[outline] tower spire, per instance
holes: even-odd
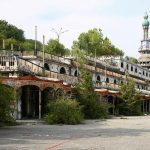
[[[143,41],[144,40],[148,39],[148,35],[149,25],[148,16],[147,12],[145,12],[143,24],[142,23],[144,33],[143,37]]]

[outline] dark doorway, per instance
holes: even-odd
[[[66,71],[64,67],[61,67],[60,70],[60,74],[66,74]]]
[[[108,102],[110,105],[109,111],[108,109],[109,114],[113,114],[113,96],[108,96],[107,99],[108,97]]]
[[[29,86],[23,86],[22,89],[22,93],[21,97],[22,103],[21,109],[22,107],[22,118],[38,118],[39,114],[39,88],[35,86],[27,85]]]
[[[74,74],[75,77],[77,77],[77,69]]]
[[[49,66],[46,62],[44,65],[44,69],[46,70],[50,70],[49,67]]]
[[[100,82],[101,80],[99,74],[97,77],[97,81]]]

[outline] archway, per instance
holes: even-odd
[[[48,110],[47,107],[47,106],[49,102],[50,101],[55,99],[55,90],[52,88],[50,87],[45,88],[42,92],[41,108],[41,114],[42,116],[46,114]]]
[[[49,72],[50,69],[48,64],[46,62],[44,65],[44,69],[48,70]]]
[[[108,98],[108,103],[111,105],[108,110],[109,114],[114,114],[114,109],[115,105],[114,100],[114,96],[108,95],[107,100]]]
[[[20,88],[22,88],[21,101],[21,114],[22,118],[38,118],[39,114],[39,88],[37,86],[31,85],[26,85],[24,86]]]
[[[107,76],[106,81],[106,83],[109,83],[109,78]]]
[[[99,74],[97,77],[97,81],[100,82],[101,80]]]
[[[55,94],[56,98],[57,98],[63,95],[64,94],[64,90],[59,88],[59,89],[56,90]]]
[[[74,73],[74,76],[77,77],[78,75],[77,69]]]
[[[61,67],[60,70],[60,74],[66,74],[66,71],[64,67]]]

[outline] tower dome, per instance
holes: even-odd
[[[149,26],[148,15],[146,11],[144,18],[144,20],[142,24],[143,27],[148,27]]]

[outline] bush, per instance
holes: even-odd
[[[82,122],[83,118],[84,118],[82,113],[81,110],[81,109],[76,101],[64,96],[60,97],[55,101],[49,103],[48,106],[49,113],[45,116],[45,120],[46,120],[48,124],[55,124],[59,123],[60,125],[60,123],[65,124],[78,124]]]
[[[11,113],[14,111],[12,107],[11,106],[13,102],[14,104],[15,94],[15,93],[13,89],[0,83],[0,124],[2,125],[6,125],[4,124],[9,125],[14,124],[15,122],[14,118],[11,115]]]
[[[86,119],[91,119],[108,118],[108,111],[109,105],[107,103],[103,102],[100,103],[98,99],[98,95],[94,92],[90,92],[88,93],[77,93],[79,94],[77,99],[82,107],[83,107],[82,111],[85,116]]]

